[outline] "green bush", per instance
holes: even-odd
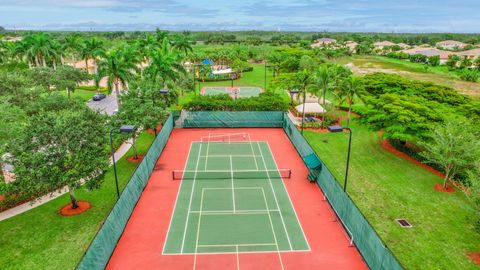
[[[477,70],[473,69],[471,70],[467,68],[460,70],[460,78],[463,80],[472,82],[476,82],[479,80],[480,76],[480,72]]]
[[[240,98],[235,100],[226,94],[220,95],[212,95],[198,96],[189,102],[184,107],[183,109],[195,111],[286,111],[289,106],[288,102],[279,95],[267,92],[261,93],[258,97]]]

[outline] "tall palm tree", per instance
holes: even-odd
[[[36,67],[42,66],[45,67],[47,66],[47,58],[51,57],[52,51],[51,44],[51,40],[50,36],[42,32],[41,32],[26,36],[22,41],[22,46],[20,47],[27,57],[28,58],[34,57],[33,58]]]
[[[74,65],[76,62],[76,56],[79,52],[81,48],[83,41],[80,34],[76,33],[73,33],[66,36],[65,37],[63,41],[63,45],[65,52],[71,56],[71,61]]]
[[[355,96],[360,98],[364,89],[363,81],[359,78],[354,76],[351,76],[350,78],[346,80],[344,85],[345,95],[346,100],[349,105],[347,120],[347,127],[349,127],[350,118],[351,114],[351,110]]]
[[[192,43],[190,36],[183,34],[176,34],[173,36],[172,45],[173,47],[178,50],[182,52],[183,52],[184,56],[186,56],[190,53],[193,52],[193,49],[191,45]]]
[[[303,98],[302,122],[301,127],[301,133],[303,134],[304,127],[305,111],[306,93],[311,90],[311,88],[314,84],[315,82],[314,77],[308,70],[304,70],[298,72],[294,74],[292,85],[292,87],[298,89]]]
[[[146,34],[144,38],[138,40],[136,46],[137,44],[138,52],[142,55],[148,66],[150,63],[150,55],[154,50],[158,49],[160,45],[159,44],[156,39],[156,37],[151,34]]]
[[[155,50],[151,55],[151,64],[145,69],[145,73],[149,75],[155,83],[160,78],[161,83],[165,85],[165,82],[168,80],[176,81],[179,77],[179,73],[185,73],[185,69],[181,64],[179,55],[173,51],[170,46],[167,38],[165,38],[160,49]]]
[[[52,40],[50,45],[51,47],[49,61],[51,61],[53,67],[56,71],[57,63],[60,62],[62,66],[64,63],[64,56],[65,52],[64,48],[61,43],[56,40]]]
[[[80,49],[80,54],[81,56],[85,61],[87,73],[89,68],[88,63],[88,59],[93,59],[94,61],[95,67],[98,57],[102,56],[105,54],[105,50],[103,46],[103,42],[94,37],[90,39],[86,40],[85,40]],[[95,72],[93,73],[96,73],[96,69]]]
[[[326,98],[326,93],[331,89],[335,75],[335,70],[327,65],[322,65],[318,68],[317,73],[317,85],[322,91],[322,106],[325,110]],[[322,116],[322,121],[321,126],[323,130],[324,127],[325,117],[325,113],[323,113]]]
[[[120,83],[125,87],[128,81],[132,80],[138,68],[134,62],[128,57],[128,53],[121,49],[114,49],[107,52],[104,57],[100,60],[99,64],[99,68],[103,74],[108,77],[108,89],[110,93],[114,85],[116,95],[117,105],[120,106],[119,99],[120,94],[119,89],[119,85]]]

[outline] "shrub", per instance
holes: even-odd
[[[194,111],[285,111],[289,108],[289,103],[279,95],[267,92],[261,93],[258,97],[240,98],[235,100],[226,94],[222,95],[214,95],[198,96],[189,102],[184,107],[184,109]]]
[[[465,68],[460,71],[460,78],[463,80],[473,82],[477,82],[480,77],[480,73],[478,70],[472,69],[472,70]]]

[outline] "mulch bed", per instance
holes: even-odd
[[[440,177],[444,179],[445,175],[432,167],[422,163],[417,160],[398,150],[393,147],[386,139],[381,139],[381,147],[395,155],[403,158],[418,166],[423,168]],[[442,184],[436,184],[433,188],[438,191],[451,193],[455,191],[454,187],[449,186],[445,190]],[[469,190],[459,183],[449,178],[449,183],[463,191],[464,193],[469,194]],[[383,133],[383,131],[379,131],[378,134],[380,137]],[[440,186],[441,187],[437,187],[437,185]]]
[[[155,130],[153,129],[147,129],[147,133],[151,134],[155,134]],[[162,128],[162,124],[159,124],[157,127],[157,133],[160,132],[161,128]]]
[[[137,157],[136,159],[134,155],[132,156],[127,157],[127,161],[130,162],[134,163],[138,163],[142,161],[144,157],[143,155],[137,155]]]
[[[446,189],[443,185],[444,184],[436,184],[432,187],[436,190],[442,192],[451,193],[455,192],[455,189],[452,187],[448,185],[447,185]]]
[[[89,202],[85,201],[77,201],[77,203],[79,207],[75,209],[73,209],[71,203],[69,203],[61,208],[59,211],[59,213],[63,216],[71,216],[78,215],[85,212],[86,211],[91,208],[91,204]]]
[[[472,252],[470,253],[465,254],[476,264],[480,266],[480,252]]]

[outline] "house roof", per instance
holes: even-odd
[[[403,50],[402,52],[409,54],[416,54],[423,51],[434,49],[435,48],[429,47],[420,47],[419,46],[409,49]]]
[[[427,57],[434,56],[438,55],[440,58],[441,59],[448,59],[448,56],[454,53],[446,51],[435,49],[428,49],[430,50],[425,50],[418,53],[427,56]]]
[[[441,41],[436,43],[436,46],[458,46],[460,47],[465,46],[465,43],[459,41],[451,40],[444,40],[446,41]]]
[[[474,49],[469,50],[455,53],[458,55],[467,56],[473,56],[475,57],[480,56],[480,48],[476,48]]]
[[[317,43],[336,43],[336,40],[331,38],[319,38],[321,39],[317,39],[316,42]]]
[[[396,45],[395,43],[388,41],[383,41],[381,42],[375,42],[373,45],[377,47],[380,46],[391,46]]]

